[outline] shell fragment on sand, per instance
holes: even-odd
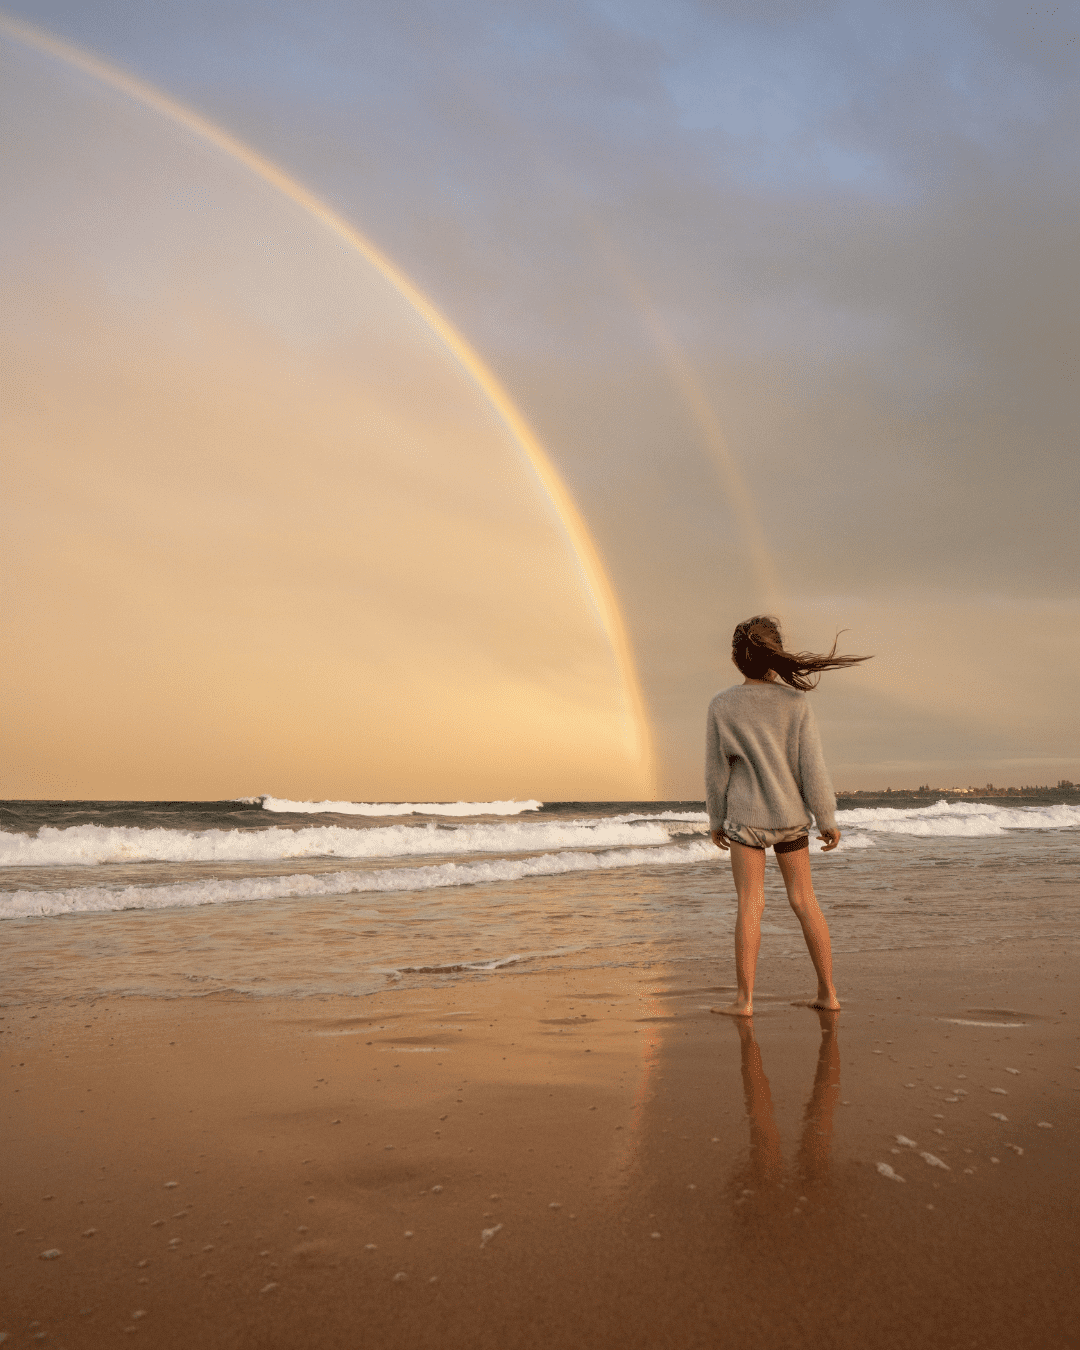
[[[501,1223],[489,1228],[483,1229],[481,1233],[481,1241],[480,1245],[482,1249],[492,1240],[503,1227]]]
[[[921,1152],[919,1156],[930,1166],[938,1167],[944,1170],[952,1170],[949,1166],[936,1156],[928,1152]]]
[[[904,1182],[905,1178],[896,1173],[892,1167],[887,1163],[883,1162],[876,1162],[876,1169],[881,1176],[897,1182]]]

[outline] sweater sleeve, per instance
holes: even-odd
[[[835,796],[823,754],[815,716],[808,699],[804,704],[805,712],[800,726],[799,747],[799,764],[800,792],[804,802],[813,815],[819,829],[836,829]]]
[[[720,829],[724,822],[726,810],[726,799],[730,768],[726,755],[722,751],[716,719],[710,706],[707,718],[705,768],[706,803],[709,816],[710,830]]]

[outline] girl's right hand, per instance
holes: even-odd
[[[823,829],[817,837],[824,842],[823,852],[832,850],[836,848],[841,838],[841,831],[835,827],[830,829]]]
[[[726,851],[729,849],[729,840],[722,830],[713,830],[710,835],[712,842],[720,849]]]

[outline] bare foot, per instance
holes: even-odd
[[[794,1000],[790,1006],[805,1007],[826,1012],[837,1012],[841,1010],[841,1005],[835,991],[827,994],[818,994],[815,998],[804,1000]]]
[[[752,1001],[738,1000],[730,1004],[722,1007],[713,1007],[709,1010],[713,1013],[737,1017],[753,1017]]]

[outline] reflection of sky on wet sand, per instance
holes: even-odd
[[[921,1344],[924,1326],[934,1325],[937,1345],[966,1332],[989,1345],[1003,1326],[1019,1327],[1031,1299],[999,1281],[1004,1263],[1040,1291],[1039,1326],[1060,1326],[1068,1301],[1041,1263],[1048,1260],[1061,1277],[1067,1252],[1058,1187],[1072,1167],[1061,1148],[1061,1092],[1050,1066],[1069,1054],[1044,1000],[1045,1034],[1032,1036],[1034,1005],[1016,1003],[1003,973],[977,975],[971,953],[964,953],[962,985],[957,984],[957,953],[944,951],[918,966],[917,991],[905,993],[893,958],[865,958],[862,974],[851,973],[847,1011],[833,1015],[795,1004],[801,971],[769,961],[761,1004],[752,1022],[709,1015],[719,989],[707,982],[713,966],[657,965],[641,974],[642,1002],[660,1007],[659,1047],[650,1058],[631,1166],[614,1216],[641,1277],[663,1272],[656,1311],[641,1309],[653,1336],[756,1346]],[[993,1026],[973,1025],[984,1002],[1003,1014]],[[967,992],[971,981],[1002,987],[991,999]],[[884,1160],[904,1179],[899,1186],[877,1167]],[[970,1017],[939,1020],[945,1009]],[[841,1093],[841,1021],[845,1080]],[[989,1219],[1008,1216],[1007,1230]]]
[[[1067,1343],[1075,1147],[1070,1127],[1072,1021],[1058,1006],[1072,967],[1069,951],[1037,957],[1048,994],[1039,995],[1015,944],[979,970],[968,952],[960,986],[955,953],[941,952],[939,964],[866,957],[839,1018],[794,1005],[788,962],[768,962],[753,1025],[709,1015],[718,993],[707,968],[664,963],[512,975],[347,1000],[131,999],[7,1008],[26,1077],[11,1106],[21,1120],[11,1222],[40,1221],[43,1183],[83,1226],[96,1218],[76,1201],[135,1217],[115,1247],[67,1244],[68,1267],[122,1248],[126,1270],[133,1272],[165,1177],[187,1158],[183,1182],[206,1201],[217,1186],[229,1213],[283,1252],[279,1290],[304,1289],[304,1326],[332,1345],[391,1308],[381,1345],[439,1345],[484,1350],[521,1343],[521,1327],[539,1324],[546,1344],[570,1347],[749,1346],[770,1350],[822,1343],[836,1350],[978,1343],[1030,1347]],[[118,1109],[132,1125],[121,1141],[157,1164],[107,1173],[88,1194],[84,1158],[116,1149]],[[31,1290],[43,1242],[27,1250],[9,1227],[0,1238],[24,1272],[11,1286]],[[173,1286],[186,1301],[176,1325],[211,1296],[190,1265]],[[402,1301],[386,1302],[397,1271],[408,1272]],[[890,1159],[905,1184],[883,1178],[874,1163]],[[843,1111],[838,1111],[841,1018],[844,1048]],[[297,1198],[311,1235],[297,1246]],[[311,1242],[327,1260],[312,1284]],[[434,1274],[437,1305],[418,1294]],[[898,999],[903,974],[918,992]],[[202,1223],[208,1204],[182,1222]]]

